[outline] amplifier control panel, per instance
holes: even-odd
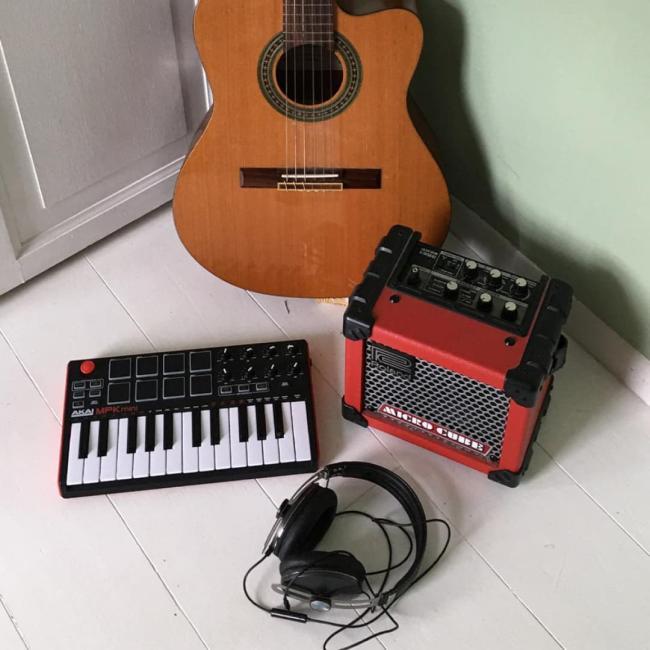
[[[418,242],[397,268],[388,286],[392,288],[442,306],[488,322],[507,331],[521,335],[527,332],[548,280],[545,276],[537,280],[517,275],[458,254]]]

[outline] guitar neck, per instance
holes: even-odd
[[[334,48],[335,16],[335,0],[283,0],[284,8],[284,25],[285,43],[287,49],[306,44],[320,44]]]

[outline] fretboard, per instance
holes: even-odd
[[[284,0],[284,24],[285,42],[287,48],[309,43],[322,44],[332,47],[334,43],[335,21],[335,0]]]

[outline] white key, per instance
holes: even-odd
[[[92,421],[90,424],[88,455],[84,462],[84,471],[83,480],[84,484],[99,483],[100,460],[98,453],[99,431],[99,421]]]
[[[247,456],[248,466],[258,466],[263,464],[262,441],[259,440],[257,434],[257,426],[255,406],[248,406],[247,408],[249,436],[247,447]]]
[[[117,469],[117,479],[119,480],[132,478],[133,470],[133,455],[127,453],[128,423],[128,418],[119,419],[118,446]]]
[[[140,478],[149,476],[149,452],[147,452],[145,447],[146,431],[146,416],[139,416],[137,419],[137,444],[134,456],[133,473],[133,478]]]
[[[229,408],[230,432],[231,464],[233,468],[240,467],[246,467],[247,463],[246,443],[241,443],[239,437],[238,408]]]
[[[304,401],[291,403],[291,408],[293,429],[296,461],[308,461],[312,459],[306,405]]]
[[[215,446],[215,463],[216,469],[227,469],[231,467],[230,444],[230,421],[228,409],[219,409],[220,435],[220,443]]]
[[[280,463],[279,456],[279,452],[278,441],[275,436],[273,425],[273,411],[272,404],[265,404],[264,408],[267,427],[267,437],[263,443],[263,449],[264,465],[271,465]]]
[[[211,437],[210,414],[210,410],[202,410],[201,413],[202,437],[202,443],[199,449],[199,471],[210,471],[215,469],[215,447],[211,445]]]
[[[278,440],[280,456],[280,460],[282,463],[291,462],[295,462],[295,454],[291,410],[291,405],[287,402],[283,402],[281,405],[283,417],[284,431],[284,436]]]
[[[183,473],[190,473],[198,471],[198,447],[193,447],[192,442],[192,434],[193,430],[192,423],[192,412],[185,412],[182,414],[183,418],[182,428],[183,446],[183,457],[182,461],[183,465]]]
[[[78,454],[79,450],[81,425],[80,422],[76,422],[71,425],[69,446],[68,447],[68,457],[66,483],[68,485],[80,485],[83,481],[83,473],[84,459],[79,459]]]
[[[182,414],[174,412],[172,417],[173,421],[173,444],[172,448],[166,451],[166,470],[167,474],[176,474],[182,472]]]
[[[108,421],[108,444],[106,456],[101,458],[100,481],[104,482],[109,481],[113,481],[116,479],[117,465],[117,451],[118,441],[119,423],[117,419],[113,419]]]
[[[155,419],[155,445],[154,449],[150,454],[150,476],[158,476],[165,475],[166,471],[166,453],[164,449],[164,414],[156,414]]]

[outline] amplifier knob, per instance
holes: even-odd
[[[519,297],[523,297],[527,295],[529,287],[528,286],[528,282],[524,277],[516,278],[512,285],[511,291],[513,295]]]
[[[501,286],[502,280],[502,274],[500,270],[496,269],[491,269],[488,275],[488,283],[490,287],[497,288]]]
[[[271,356],[277,356],[278,354],[278,349],[276,345],[270,345],[268,348],[268,355]]]
[[[251,366],[247,368],[246,373],[247,378],[251,379],[255,378],[256,372],[255,373],[255,368],[252,366]]]
[[[298,374],[300,370],[300,366],[299,362],[296,361],[291,364],[289,368],[289,373],[290,375],[294,375]]]
[[[444,293],[447,298],[454,299],[458,297],[459,290],[459,286],[457,282],[452,280],[446,283]]]
[[[278,368],[277,364],[274,363],[270,365],[269,370],[269,376],[274,377],[278,375]]]
[[[221,378],[226,381],[230,380],[232,376],[232,372],[229,368],[223,367],[221,370]]]
[[[486,312],[490,312],[493,304],[493,300],[491,294],[484,292],[479,295],[478,302],[478,308],[482,311]]]
[[[411,269],[407,278],[407,284],[410,286],[415,286],[419,285],[420,279],[420,271],[417,266],[413,266]]]
[[[463,267],[463,274],[464,278],[469,279],[476,277],[478,270],[478,265],[476,261],[470,260],[465,260]]]
[[[502,312],[502,317],[506,320],[511,321],[515,321],[517,318],[518,307],[517,304],[511,301],[509,301],[504,304]]]
[[[255,349],[252,347],[248,347],[245,351],[245,356],[248,360],[249,359],[253,357],[255,353]]]

